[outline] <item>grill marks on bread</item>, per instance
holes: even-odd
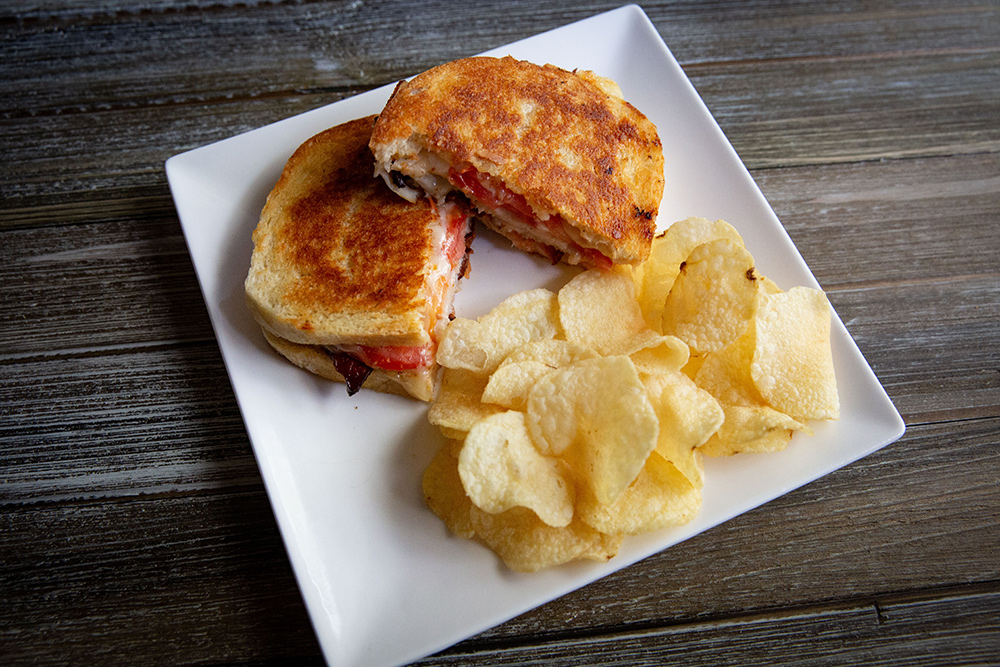
[[[300,273],[287,289],[285,299],[302,307],[329,311],[377,308],[387,312],[405,312],[421,306],[424,268],[432,249],[430,234],[420,235],[417,230],[426,229],[429,217],[434,215],[427,200],[412,204],[402,200],[371,174],[373,160],[366,144],[361,144],[347,165],[324,175],[307,193],[289,204],[283,222],[286,255],[291,265],[297,267]]]
[[[436,251],[434,234],[439,218],[432,202],[407,203],[373,175],[374,159],[367,145],[376,116],[369,116],[322,131],[302,144],[289,159],[264,208],[253,236],[255,248],[246,284],[247,300],[258,321],[275,335],[300,344],[426,345],[431,340],[430,327],[435,317],[425,280],[431,258]]]

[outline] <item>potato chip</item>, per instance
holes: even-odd
[[[560,331],[557,299],[554,293],[544,288],[515,293],[491,311],[477,320],[458,318],[450,322],[438,347],[437,362],[445,367],[469,370],[481,374],[491,374],[512,350],[530,341],[554,338]]]
[[[525,507],[534,511],[545,524],[559,527],[568,525],[573,515],[574,487],[562,472],[562,461],[539,454],[530,440],[526,426],[524,412],[508,411],[482,419],[470,431],[459,456],[458,470],[466,493],[476,506],[489,513],[499,513],[514,507]]]
[[[701,491],[671,463],[654,452],[648,459],[636,479],[615,502],[608,504],[599,503],[590,493],[584,493],[577,506],[580,519],[602,533],[632,535],[690,522],[699,512],[701,505]]]
[[[556,369],[539,361],[526,360],[509,363],[505,362],[491,375],[482,395],[482,401],[511,409],[522,410],[526,405],[528,393],[537,381]]]
[[[596,354],[578,345],[558,339],[529,342],[513,350],[490,377],[482,396],[482,401],[513,409],[524,410],[528,393],[536,382],[555,369],[585,358],[594,358]]]
[[[437,396],[428,413],[429,422],[438,427],[447,438],[462,439],[476,422],[487,416],[503,411],[502,407],[482,402],[481,397],[488,379],[466,370],[445,368],[442,373],[441,385]]]
[[[689,348],[682,340],[674,336],[656,334],[651,330],[646,330],[653,335],[643,341],[641,335],[633,340],[637,343],[644,342],[642,346],[628,353],[640,374],[658,374],[674,372],[684,367],[689,360]]]
[[[578,520],[574,520],[567,527],[552,527],[541,521],[534,512],[518,506],[500,514],[490,514],[473,507],[471,514],[473,527],[476,535],[503,560],[508,567],[515,571],[532,572],[579,559],[606,561],[617,555],[623,536],[603,534]]]
[[[723,405],[757,406],[764,403],[750,373],[756,342],[755,327],[752,321],[742,336],[723,350],[705,355],[695,376],[695,383],[713,396]]]
[[[621,271],[603,273],[598,271],[584,271],[568,282],[558,293],[559,318],[567,340],[604,355],[628,354],[635,337],[648,329],[635,297],[635,290],[631,277]]]
[[[423,490],[426,504],[446,525],[455,535],[468,539],[472,538],[474,534],[471,518],[472,502],[466,494],[458,472],[458,458],[453,454],[454,442],[449,442],[441,447],[423,475]]]
[[[831,314],[829,302],[822,291],[804,287],[795,287],[787,292],[776,294],[762,294],[755,319],[756,343],[751,369],[752,376],[761,394],[768,404],[800,421],[814,419],[837,419],[839,415],[839,403],[830,344]]]
[[[704,354],[691,354],[685,364],[681,369],[683,373],[693,380],[696,378],[707,356]]]
[[[559,339],[549,339],[543,340],[531,341],[512,350],[503,363],[511,363],[523,361],[535,361],[544,363],[554,368],[562,367],[583,359],[594,358],[597,354],[580,345]]]
[[[701,353],[721,350],[742,335],[754,313],[757,293],[753,259],[743,247],[727,240],[716,240],[699,246],[689,255],[675,282],[663,306],[663,332],[677,336],[686,342],[694,351]]]
[[[768,277],[758,274],[757,276],[759,289],[761,293],[768,294],[777,294],[784,291]]]
[[[722,426],[724,419],[723,408],[713,396],[696,385],[690,378],[677,370],[672,373],[644,377],[644,383],[660,424],[656,450],[659,455],[676,466],[693,485],[700,488],[703,483],[704,473],[700,455],[695,449],[703,444]]]
[[[655,412],[633,363],[625,355],[584,360],[557,370],[540,380],[529,393],[527,409],[529,433],[541,453],[548,455],[561,455],[572,467],[580,480],[589,487],[600,502],[613,502],[634,479],[657,442],[658,424]]]
[[[712,457],[727,456],[742,452],[755,452],[778,451],[785,448],[791,437],[792,431],[801,430],[810,432],[807,426],[780,412],[766,406],[742,406],[724,405],[725,419],[722,427],[698,450],[704,454]]]
[[[658,331],[662,331],[662,308],[681,269],[681,265],[698,246],[719,239],[726,239],[741,247],[743,240],[733,227],[723,220],[711,221],[704,218],[694,217],[675,222],[662,234],[654,238],[649,258],[635,274],[638,299],[643,314],[650,326]]]
[[[714,438],[700,448],[701,452],[706,456],[715,458],[726,457],[742,453],[750,454],[782,451],[787,448],[793,434],[793,430],[787,429],[773,429],[753,439],[747,440],[728,440],[721,438]]]
[[[621,536],[604,535],[577,520],[565,527],[552,527],[542,522],[534,512],[526,508],[517,507],[500,514],[490,514],[477,508],[466,494],[458,472],[458,461],[453,453],[454,443],[448,443],[441,447],[423,475],[423,488],[427,505],[455,535],[467,539],[479,536],[485,544],[497,552],[511,569],[522,571],[534,571],[577,559],[608,560],[616,555],[622,540]]]

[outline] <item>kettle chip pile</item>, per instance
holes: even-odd
[[[688,523],[699,513],[704,476],[702,457],[783,450],[796,430],[811,433],[809,421],[838,419],[839,405],[830,341],[831,309],[823,291],[797,286],[785,292],[757,272],[738,232],[726,222],[692,218],[675,223],[655,239],[649,259],[637,268],[618,267],[608,272],[592,270],[579,273],[558,291],[536,289],[514,294],[478,320],[458,318],[449,323],[436,356],[444,370],[440,392],[428,414],[447,440],[423,475],[426,504],[457,535],[484,543],[515,571],[534,571],[579,559],[606,560],[616,555],[625,536]]]

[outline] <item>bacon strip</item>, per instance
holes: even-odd
[[[369,376],[373,369],[355,357],[345,352],[326,349],[326,353],[330,356],[337,371],[344,377],[347,388],[348,395],[352,396],[360,390],[364,382]]]

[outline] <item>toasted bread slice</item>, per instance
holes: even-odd
[[[375,119],[374,115],[328,129],[307,140],[291,156],[266,202],[253,235],[254,249],[245,288],[248,305],[275,348],[296,363],[306,358],[297,346],[311,346],[331,362],[344,352],[379,372],[384,371],[415,396],[427,401],[433,396],[433,385],[403,381],[404,376],[434,375],[434,353],[438,331],[450,314],[457,282],[463,270],[470,224],[465,204],[425,200],[411,204],[401,199],[372,175],[374,160],[367,145]],[[299,363],[313,371],[316,363]]]
[[[456,189],[464,193],[484,215],[479,217],[518,246],[568,263],[607,268],[612,264],[637,264],[648,256],[664,184],[662,147],[655,125],[622,98],[616,83],[589,72],[571,72],[549,65],[541,66],[511,58],[474,57],[443,64],[398,85],[376,123],[370,145],[376,159],[377,173],[399,194],[413,202],[423,193],[439,198]]]

